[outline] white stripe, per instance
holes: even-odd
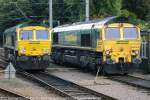
[[[91,29],[91,28],[95,29],[102,28],[105,24],[106,23],[112,19],[117,17],[111,17],[109,18],[107,20],[107,18],[101,21],[90,23],[75,25],[74,24],[76,23],[69,25],[71,26],[67,25],[69,26],[60,26],[53,29],[54,32],[58,32],[69,31],[80,30]],[[93,26],[94,26],[94,27],[93,28]]]

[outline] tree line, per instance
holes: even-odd
[[[123,16],[130,17],[134,20],[139,22],[140,23],[139,25],[142,29],[146,29],[150,27],[149,22],[150,24],[150,0],[90,0],[90,19],[94,19],[101,18],[109,16],[118,16],[122,15]],[[17,24],[31,20],[36,21],[42,21],[46,23],[48,23],[49,10],[48,1],[50,0],[0,0],[0,33],[2,33],[5,29],[13,26]],[[54,21],[58,22],[61,24],[65,24],[73,22],[82,21],[86,20],[85,19],[85,0],[53,0],[53,17]]]

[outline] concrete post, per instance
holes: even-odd
[[[149,73],[150,71],[150,28],[148,31],[148,63]]]
[[[53,26],[53,18],[52,5],[52,0],[49,0],[49,25],[51,29]]]
[[[89,21],[89,0],[86,0],[86,21]]]

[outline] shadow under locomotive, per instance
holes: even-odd
[[[18,66],[22,69],[28,71],[32,70],[36,71],[34,70],[38,71],[39,69],[39,71],[44,70],[48,67],[49,67],[50,61],[50,57],[49,56],[37,57],[33,57],[35,56],[31,57],[21,56],[22,57],[17,57],[16,64],[15,66],[17,67]]]
[[[93,73],[97,73],[97,72],[102,75],[114,75],[121,74],[125,75],[129,73],[135,72],[136,68],[138,71],[139,65],[141,62],[141,60],[139,59],[134,59],[134,61],[130,63],[123,62],[121,59],[118,63],[114,63],[112,60],[108,59],[110,60],[106,62],[103,61],[102,56],[95,56],[98,55],[102,55],[98,53],[84,52],[83,54],[83,51],[79,51],[75,53],[74,51],[74,54],[72,49],[72,52],[69,52],[69,50],[60,49],[60,48],[56,50],[56,47],[54,51],[53,49],[52,52],[51,59],[57,64],[65,65],[66,66],[71,66],[69,65],[80,68],[84,71],[92,72]]]

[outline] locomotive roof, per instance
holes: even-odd
[[[141,35],[149,35],[150,33],[150,29],[146,29],[148,30],[141,30]]]
[[[91,28],[95,29],[103,27],[105,25],[112,23],[119,22],[120,23],[125,22],[129,22],[133,24],[136,24],[131,21],[126,17],[112,16],[113,17],[109,17],[102,19],[89,21],[87,22],[81,22],[65,25],[56,27],[53,29],[55,33],[56,32],[67,31],[80,30],[91,29]]]
[[[17,25],[12,27],[5,30],[4,33],[15,32],[17,30],[15,29],[23,26],[25,26],[26,23],[21,23],[23,24],[19,24]]]
[[[13,34],[11,35],[15,34],[16,30],[16,28],[19,28],[29,26],[40,26],[42,25],[31,23],[26,22],[19,24],[13,27],[9,28],[4,31],[4,35],[5,33],[9,34]],[[45,27],[46,27],[46,26],[45,25]]]

